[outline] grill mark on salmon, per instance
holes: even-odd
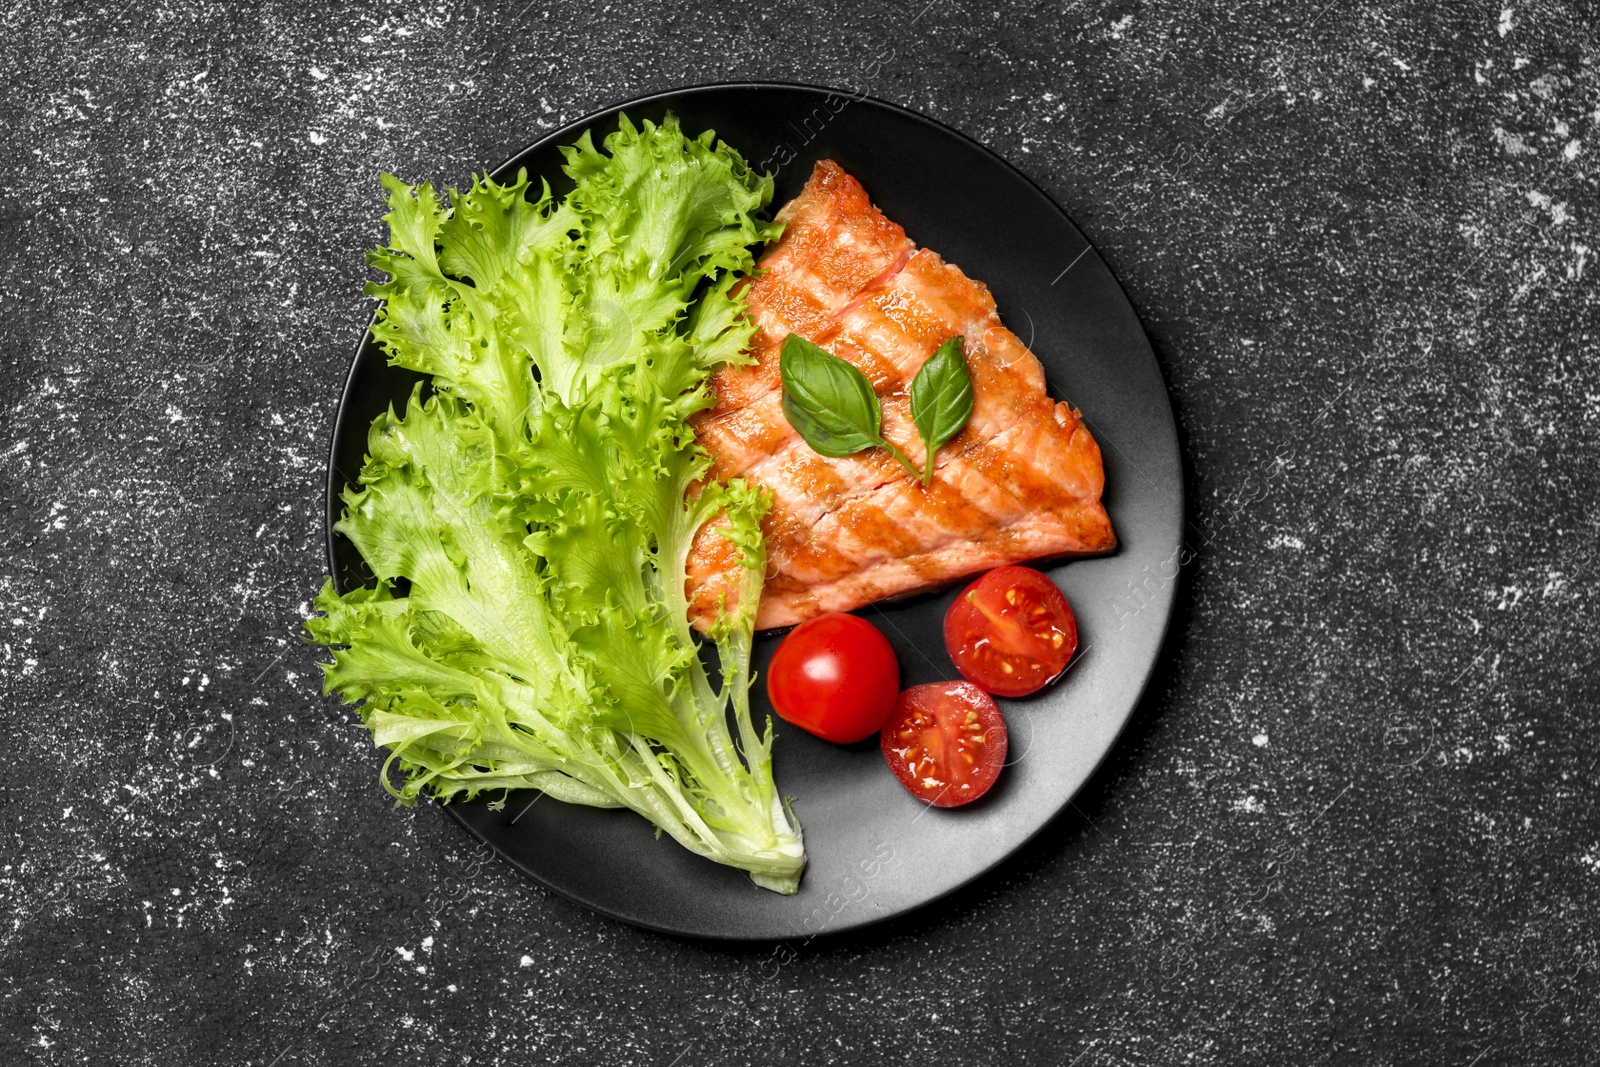
[[[758,328],[750,347],[753,365],[720,368],[711,378],[716,403],[693,419],[698,439],[714,459],[710,478],[744,477],[773,491],[774,505],[763,524],[769,562],[756,627],[788,626],[827,610],[849,610],[877,600],[924,589],[1004,563],[1107,552],[1117,543],[1100,498],[1105,481],[1099,447],[1074,408],[1046,397],[1043,369],[1031,352],[1000,323],[990,291],[929,250],[916,248],[901,228],[873,207],[860,185],[832,161],[822,161],[801,194],[779,211],[786,232],[763,256],[747,287],[749,314]],[[778,350],[790,331],[805,336],[860,368],[879,395],[884,434],[921,466],[927,461],[909,412],[909,383],[936,347],[951,334],[962,334],[974,388],[974,410],[965,428],[937,453],[932,486],[923,488],[881,449],[833,460],[813,452],[790,426],[782,413]],[[711,521],[696,534],[687,566],[692,622],[704,629],[733,595],[737,559]]]

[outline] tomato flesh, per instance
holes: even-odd
[[[962,676],[988,692],[1005,697],[1021,697],[1041,690],[1063,672],[1078,647],[1077,627],[1071,607],[1059,588],[1043,574],[1028,567],[1006,566],[989,572],[963,590],[948,610],[944,622],[944,636],[948,654]]]
[[[923,802],[942,808],[961,806],[980,798],[993,784],[1006,760],[1008,737],[1004,718],[992,697],[970,682],[942,682],[913,686],[901,694],[880,735],[880,749],[891,770],[906,789]]]
[[[864,619],[845,613],[827,613],[801,623],[780,643],[767,672],[767,693],[779,717],[824,739],[841,744],[862,741],[878,730],[894,706],[899,688],[899,667],[892,647],[880,631]]]

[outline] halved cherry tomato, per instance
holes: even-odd
[[[1004,719],[994,700],[974,684],[959,681],[916,685],[902,693],[880,736],[880,748],[890,768],[904,787],[920,800],[937,807],[957,807],[981,797],[994,783],[1005,761],[1009,738]]]
[[[965,589],[947,611],[944,623],[945,644],[955,666],[964,677],[990,693],[1010,697],[1026,696],[1046,686],[1063,672],[1079,644],[1073,611],[1058,587],[1039,571],[1019,566],[1003,566],[987,573]]]
[[[865,739],[878,730],[894,706],[899,687],[899,668],[893,649],[880,631],[866,620],[845,613],[827,613],[802,623],[781,642],[768,669],[767,692],[779,717],[831,742],[851,743]]]

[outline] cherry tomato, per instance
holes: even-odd
[[[920,800],[937,807],[953,807],[970,803],[983,795],[994,783],[1005,761],[1009,738],[1004,719],[994,699],[975,685],[959,681],[917,685],[902,693],[880,736],[880,748],[890,768],[904,787]]]
[[[894,705],[899,688],[899,668],[892,647],[876,626],[856,616],[842,613],[827,613],[801,623],[781,642],[768,670],[767,689],[771,703],[781,718],[831,742],[851,743],[865,739],[878,730]]]
[[[1061,674],[1079,646],[1074,614],[1064,595],[1049,578],[1034,569],[1008,565],[989,572],[967,587],[950,607],[943,622],[946,649],[960,674],[989,693],[1017,698],[1038,691]]]

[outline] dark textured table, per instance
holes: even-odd
[[[1600,405],[1596,159],[1600,151],[1600,52],[1591,4],[1078,0],[998,11],[940,0],[877,12],[829,3],[782,8],[520,5],[74,6],[28,0],[0,16],[3,259],[0,263],[2,553],[0,559],[1,1062],[62,1064],[649,1063],[1580,1063],[1600,1045],[1600,814],[1596,813]],[[1150,698],[1095,781],[1027,851],[955,898],[860,936],[783,946],[709,947],[637,931],[571,906],[482,855],[437,809],[393,810],[367,738],[318,686],[317,654],[297,633],[325,567],[320,487],[338,389],[364,316],[362,252],[380,238],[377,171],[455,184],[582,112],[666,86],[736,79],[789,79],[858,89],[927,113],[987,143],[1052,192],[1101,250],[1145,320],[1170,385],[1188,461],[1191,551],[1169,648]]]

